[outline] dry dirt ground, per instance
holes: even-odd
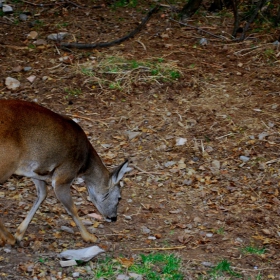
[[[111,41],[126,34],[135,27],[150,8],[151,3],[143,2],[135,7],[110,7],[96,1],[75,1],[83,7],[70,4],[63,6],[54,1],[52,6],[39,7],[40,1],[23,1],[13,4],[14,14],[0,18],[0,98],[17,98],[37,102],[53,110],[76,119],[85,130],[94,146],[109,168],[121,163],[125,158],[130,158],[135,168],[124,180],[123,197],[119,207],[119,220],[115,223],[97,222],[86,215],[97,211],[87,199],[85,188],[82,184],[73,185],[72,194],[80,210],[79,214],[87,222],[98,238],[97,244],[106,250],[108,255],[130,258],[142,253],[154,252],[161,248],[163,253],[174,253],[182,259],[184,279],[209,279],[207,262],[214,265],[224,259],[230,262],[234,270],[242,275],[241,279],[280,279],[280,205],[279,194],[280,159],[279,155],[280,135],[280,91],[279,51],[271,43],[277,39],[277,29],[265,30],[253,34],[252,39],[242,43],[222,40],[169,20],[174,14],[167,8],[163,8],[153,16],[145,28],[134,38],[113,47],[95,50],[61,50],[51,41],[36,46],[36,39],[26,39],[31,30],[38,32],[38,39],[45,39],[50,33],[69,32],[68,41],[91,42]],[[50,187],[50,194],[37,213],[20,245],[0,248],[0,279],[73,279],[73,271],[80,270],[80,279],[88,279],[87,271],[80,267],[60,268],[58,255],[62,250],[89,246],[82,239],[71,219],[56,199]],[[5,225],[13,232],[25,216],[36,196],[35,188],[29,179],[13,177],[1,186],[0,213]],[[149,75],[127,71],[125,76],[117,76],[121,82],[116,87],[116,75],[94,72],[107,57],[119,57],[136,62],[149,61],[171,65],[176,73],[171,80],[149,79]],[[189,23],[217,35],[228,37],[232,29],[233,18],[230,13],[210,14],[202,10]],[[5,77],[13,77],[21,82],[20,88],[14,92],[5,87]],[[265,248],[263,255],[245,253],[242,248]],[[80,66],[85,63],[92,64],[91,75],[82,72]],[[27,21],[19,21],[20,12],[28,12]],[[198,43],[203,36],[207,38],[209,44],[203,46]],[[60,226],[68,226],[75,234],[63,231]],[[26,79],[33,75],[37,77],[32,84]],[[226,275],[218,279],[235,279],[234,276]],[[19,67],[32,67],[24,70]]]

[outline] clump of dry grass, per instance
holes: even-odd
[[[118,55],[114,56],[107,56],[95,59],[89,62],[78,65],[78,71],[88,77],[84,83],[89,83],[93,86],[97,86],[104,90],[120,90],[127,93],[130,93],[134,86],[141,84],[147,84],[156,83],[161,84],[167,82],[172,82],[176,81],[183,76],[182,72],[178,66],[176,61],[166,61],[162,58],[153,58],[141,61],[131,60]]]

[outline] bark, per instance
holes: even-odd
[[[189,0],[187,4],[185,5],[184,6],[181,11],[181,18],[190,18],[199,8],[203,0]]]

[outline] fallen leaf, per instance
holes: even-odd
[[[134,258],[128,258],[130,259],[124,258],[119,257],[119,258],[116,259],[121,263],[121,264],[123,267],[128,268],[134,264]]]

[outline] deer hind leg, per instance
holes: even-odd
[[[46,183],[43,181],[35,179],[32,179],[36,187],[37,191],[37,197],[31,209],[26,217],[23,221],[18,228],[16,232],[15,237],[18,242],[22,240],[23,236],[26,231],[28,226],[37,210],[41,204],[45,199],[47,195],[47,190]]]
[[[97,239],[95,235],[89,233],[83,224],[78,215],[76,206],[74,205],[72,197],[70,191],[70,184],[59,184],[58,180],[54,180],[53,183],[54,190],[59,201],[63,204],[69,215],[71,215],[74,221],[78,227],[81,233],[83,239],[87,242],[96,242]]]
[[[1,221],[0,222],[0,246],[2,246],[6,244],[14,245],[16,240],[12,234],[5,228]]]

